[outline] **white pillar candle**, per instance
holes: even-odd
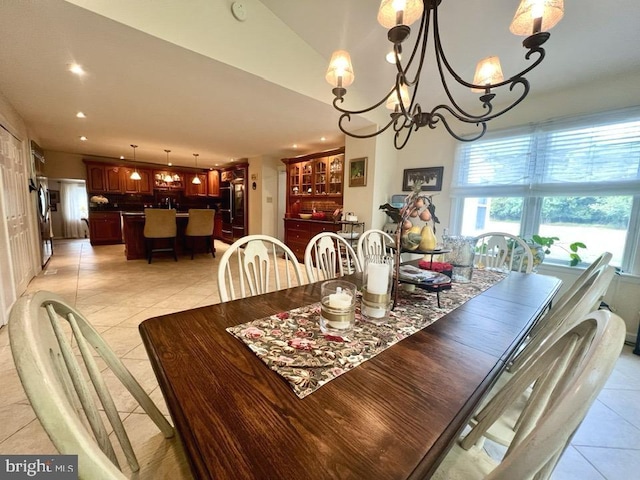
[[[374,294],[383,294],[387,293],[388,285],[389,281],[390,265],[386,263],[368,263],[367,270],[367,292]]]
[[[338,286],[336,293],[329,295],[329,305],[331,308],[342,309],[347,309],[351,306],[352,302],[352,297],[349,293],[345,292]]]

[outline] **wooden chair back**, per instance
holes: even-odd
[[[77,454],[81,478],[102,479],[124,479],[115,452],[95,399],[99,401],[132,470],[139,471],[139,465],[128,437],[94,355],[99,355],[168,439],[174,435],[173,429],[153,402],[120,360],[85,317],[58,296],[50,292],[40,291],[30,296],[20,298],[12,308],[9,319],[9,333],[12,352],[17,370],[28,398],[42,425],[60,454]]]
[[[371,229],[366,231],[359,237],[357,247],[357,253],[360,264],[364,269],[365,257],[368,255],[381,255],[392,254],[391,246],[395,244],[394,239],[387,233],[381,230],[375,229]]]
[[[222,256],[218,270],[218,287],[221,302],[257,295],[303,284],[302,273],[299,263],[291,249],[278,239],[264,235],[251,235],[243,237],[232,244]]]
[[[529,247],[522,239],[514,235],[504,232],[490,232],[479,235],[476,239],[476,251],[474,263],[476,268],[484,268],[498,270],[531,273],[533,269],[533,256]]]
[[[621,318],[607,311],[591,312],[549,347],[536,361],[528,365],[501,390],[495,398],[498,403],[502,402],[507,407],[509,397],[513,398],[535,382],[538,393],[523,412],[524,416],[501,463],[487,476],[486,480],[509,480],[517,478],[548,479],[569,442],[610,375],[623,347],[626,331],[625,323]],[[484,417],[462,442],[468,445],[475,443],[474,438],[485,429],[500,412],[495,410],[490,417]]]
[[[313,237],[309,242],[305,250],[304,262],[307,275],[309,282],[313,282],[332,279],[344,276],[344,275],[363,271],[357,255],[347,240],[332,232],[322,232]]]

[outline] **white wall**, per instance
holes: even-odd
[[[248,206],[249,216],[248,229],[250,234],[262,234],[277,237],[278,233],[278,222],[284,221],[277,216],[278,202],[278,168],[282,164],[279,159],[261,156],[249,158],[249,164],[248,193],[249,201]],[[253,190],[254,181],[257,189]]]

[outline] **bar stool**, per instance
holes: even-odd
[[[211,209],[189,209],[189,218],[185,233],[185,241],[190,238],[191,259],[193,260],[195,248],[195,237],[204,237],[207,247],[207,253],[210,252],[215,259],[215,248],[212,242],[212,238],[214,226],[214,218],[215,210]]]
[[[172,252],[176,262],[177,260],[176,250],[175,246],[177,233],[176,218],[176,209],[144,209],[145,217],[144,233],[148,262],[150,264],[152,260],[152,256],[154,252]],[[164,243],[161,248],[156,248],[156,242],[162,239],[170,239],[169,247]]]

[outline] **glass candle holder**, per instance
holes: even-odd
[[[452,265],[452,281],[459,283],[467,283],[471,281],[473,269],[473,263],[475,255],[475,248],[476,238],[469,236],[443,236],[443,242],[445,250],[451,250],[445,257],[446,261]]]
[[[369,255],[365,256],[364,275],[364,285],[362,289],[361,316],[366,320],[373,323],[378,324],[384,323],[389,316],[392,303],[393,268],[394,260],[392,256],[388,255]]]
[[[341,280],[330,280],[321,284],[321,303],[320,328],[323,333],[337,336],[341,336],[351,331],[355,324],[355,304],[357,288],[355,284]]]

